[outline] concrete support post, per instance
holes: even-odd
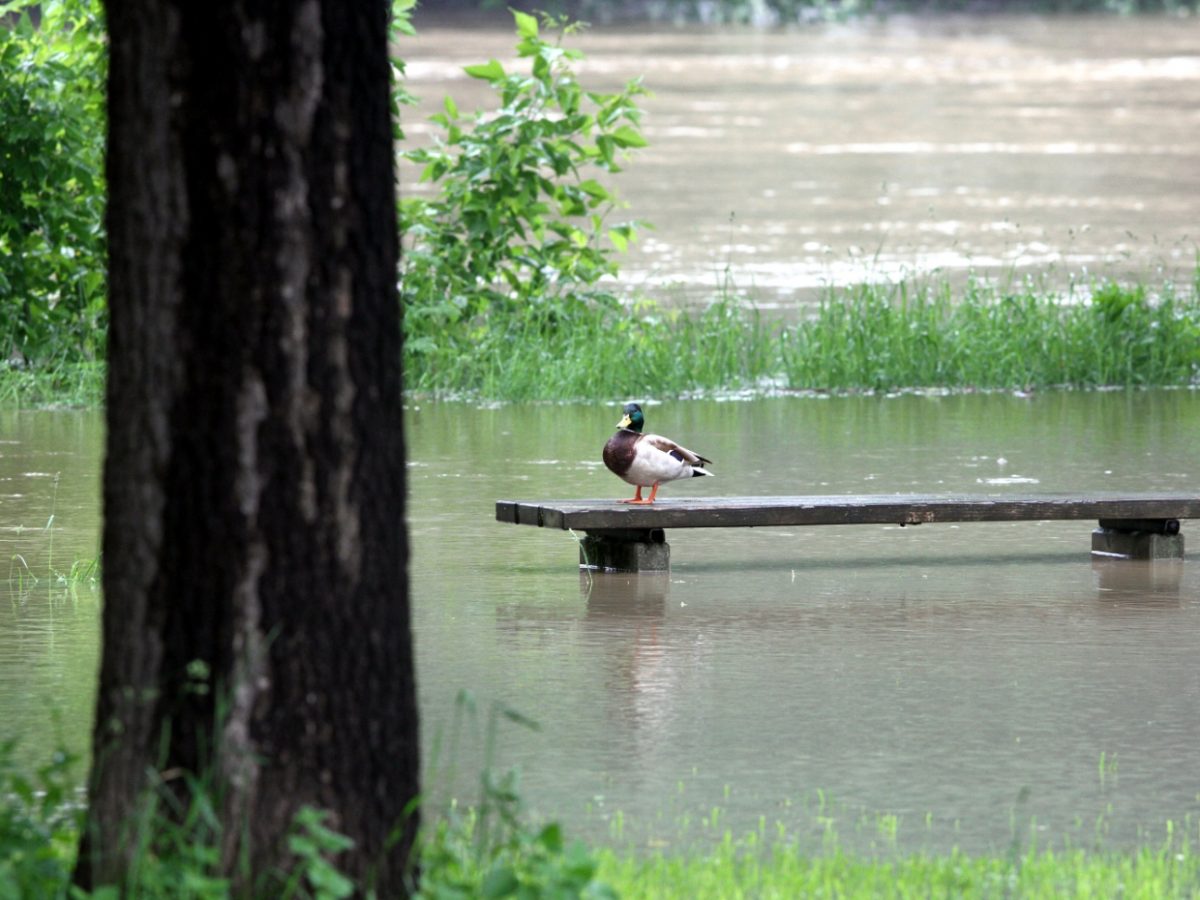
[[[1176,522],[1174,534],[1167,527],[1161,531],[1139,530],[1128,530],[1111,526],[1117,523],[1102,521],[1101,526],[1092,532],[1092,555],[1101,557],[1151,560],[1160,559],[1184,559],[1184,540]]]
[[[607,529],[587,532],[580,544],[580,568],[592,568],[600,570],[632,572],[653,571],[669,571],[670,552],[663,529]]]

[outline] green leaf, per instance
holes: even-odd
[[[450,120],[456,120],[459,116],[459,111],[455,102],[451,96],[447,95],[443,101],[443,106],[447,115]]]
[[[323,898],[345,898],[354,893],[355,885],[350,879],[329,865],[311,866],[307,872],[307,879],[317,891],[317,896]]]
[[[611,136],[607,135],[599,135],[596,140],[596,146],[599,156],[603,159],[605,163],[611,167],[615,164],[615,142]]]
[[[544,846],[549,852],[554,854],[561,853],[563,849],[563,840],[561,826],[556,822],[551,822],[544,827],[535,839]]]
[[[532,39],[537,38],[539,30],[537,20],[535,16],[524,13],[513,9],[513,13],[519,36],[526,39]]]
[[[416,0],[392,0],[392,25],[396,31],[407,36],[415,36],[416,32],[410,21],[412,12],[416,5]]]
[[[464,72],[471,77],[477,78],[494,82],[504,78],[506,74],[501,64],[496,59],[491,59],[488,63],[468,66],[464,67]]]
[[[613,140],[618,146],[623,148],[634,147],[647,147],[648,143],[638,130],[629,125],[624,125],[610,133]]]
[[[515,893],[519,887],[519,882],[511,867],[503,866],[491,870],[485,877],[481,886],[481,896],[487,900],[509,896]]]
[[[514,723],[525,727],[533,731],[541,731],[541,726],[537,721],[510,707],[505,706],[500,708],[500,712],[505,718]]]
[[[608,236],[610,241],[619,252],[626,252],[628,248],[628,238],[618,229],[609,229]]]
[[[608,190],[596,180],[592,179],[588,179],[583,181],[579,184],[579,188],[592,197],[598,200],[610,200],[612,196]]]

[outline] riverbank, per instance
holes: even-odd
[[[684,900],[815,897],[859,898],[920,897],[990,898],[995,897],[1050,898],[1179,898],[1200,896],[1200,858],[1187,848],[1145,848],[1125,854],[1089,853],[1081,850],[1028,852],[1023,854],[974,857],[959,853],[942,856],[913,855],[891,860],[862,859],[840,853],[811,857],[787,852],[785,847],[758,854],[741,851],[729,841],[708,856],[686,858],[654,857],[642,859],[601,852],[598,879],[610,885],[623,900]]]
[[[421,395],[499,401],[591,400],[635,396],[662,398],[737,392],[764,395],[785,392],[885,392],[906,389],[1019,389],[1175,386],[1192,384],[1200,372],[1200,280],[1184,287],[1132,285],[1104,282],[1079,287],[1065,298],[1045,291],[1032,282],[1005,287],[981,279],[956,290],[944,282],[903,282],[832,289],[818,307],[798,312],[794,324],[768,317],[732,291],[721,292],[708,307],[694,315],[651,303],[617,307],[579,306],[445,323],[441,331],[409,345],[405,363],[407,389]]]
[[[0,409],[38,409],[62,407],[73,408],[99,408],[104,402],[106,367],[102,361],[53,360],[43,364],[0,364]]]
[[[1030,282],[1007,286],[976,279],[957,289],[946,282],[912,281],[831,289],[820,304],[796,313],[794,323],[763,313],[733,289],[719,292],[706,308],[694,314],[649,301],[609,306],[563,304],[476,319],[424,324],[422,334],[409,338],[405,355],[405,382],[409,395],[480,402],[587,401],[635,396],[661,399],[734,393],[764,396],[790,392],[851,393],[937,388],[950,391],[1118,388],[1193,385],[1200,379],[1200,269],[1191,284],[1153,286],[1105,281],[1079,286],[1064,298]],[[9,365],[0,370],[0,408],[97,407],[104,402],[104,365],[98,362],[62,362],[42,367]]]
[[[1135,898],[1157,900],[1200,897],[1200,857],[1193,846],[1195,823],[1167,824],[1162,842],[1125,852],[1020,848],[1002,854],[888,855],[872,859],[845,853],[833,841],[825,852],[805,855],[786,843],[767,844],[761,830],[736,841],[729,833],[711,850],[680,855],[588,848],[579,842],[568,843],[555,823],[534,830],[500,816],[491,833],[436,820],[427,824],[421,852],[421,883],[415,897],[581,897],[632,900],[721,900],[808,897],[866,898],[910,897]],[[69,885],[79,834],[80,812],[66,778],[71,761],[60,755],[39,771],[36,783],[0,769],[5,789],[0,807],[0,890],[7,896],[72,897],[110,896],[106,887],[89,894]],[[177,824],[163,819],[145,836],[144,859],[127,889],[138,895],[182,894],[194,897],[227,897],[228,883],[213,873],[219,839],[200,815]],[[346,845],[315,810],[299,815],[293,840],[294,869],[264,883],[287,884],[282,896],[345,897],[355,892],[355,885],[337,870],[337,855]],[[0,748],[1,764],[12,746]]]

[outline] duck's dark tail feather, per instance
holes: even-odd
[[[693,467],[692,473],[692,477],[708,476],[712,476],[714,474],[702,468]]]

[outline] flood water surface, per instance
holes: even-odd
[[[99,508],[102,414],[71,412],[0,412],[0,563],[8,577],[0,582],[0,741],[17,738],[16,761],[30,767],[48,763],[52,751],[61,746],[78,755],[87,755],[98,662],[101,600],[92,564],[99,556]]]
[[[412,413],[417,624],[426,736],[453,734],[455,692],[465,689],[540,721],[539,733],[510,725],[499,730],[496,760],[520,765],[528,800],[591,835],[665,847],[766,827],[818,848],[834,834],[843,847],[1003,850],[1016,838],[1124,845],[1200,811],[1200,782],[1190,762],[1200,731],[1200,577],[1191,565],[1091,562],[1088,522],[674,531],[670,576],[578,575],[576,546],[569,534],[489,523],[494,498],[627,497],[628,489],[599,465],[599,446],[619,415],[617,407],[508,408],[474,412],[432,406]],[[677,437],[716,460],[717,478],[668,485],[659,496],[890,492],[1016,494],[1094,490],[1193,490],[1200,405],[1190,391],[1131,394],[803,399],[665,404],[647,408],[648,428]]]
[[[1006,851],[1014,841],[1116,847],[1161,840],[1167,822],[1200,822],[1200,779],[1194,763],[1200,734],[1200,574],[1194,562],[1200,530],[1184,522],[1189,559],[1173,566],[1091,561],[1088,522],[687,530],[670,531],[672,571],[666,576],[581,575],[571,534],[495,522],[496,499],[622,498],[631,492],[600,463],[600,450],[620,415],[618,405],[472,407],[461,404],[419,404],[407,410],[413,609],[427,786],[432,802],[476,801],[480,766],[519,767],[522,793],[534,813],[561,818],[572,835],[641,848],[674,848],[762,829],[818,851],[832,842],[852,850]],[[647,425],[713,458],[716,477],[666,485],[661,502],[701,495],[1195,491],[1200,393],[1160,391],[646,403]],[[20,735],[28,762],[43,761],[57,740],[86,749],[98,652],[98,600],[53,588],[52,578],[27,591],[11,579],[0,610],[0,740]],[[7,420],[0,458],[7,551],[43,573],[96,553],[100,417],[39,413]],[[539,723],[536,732],[502,716],[489,728],[492,710],[508,710]]]
[[[909,19],[785,30],[595,29],[570,40],[588,54],[580,77],[610,90],[639,75],[653,95],[642,101],[648,149],[636,152],[612,183],[630,204],[616,215],[654,223],[622,265],[622,283],[660,297],[703,302],[728,276],[762,306],[787,310],[816,298],[824,286],[937,274],[959,282],[969,273],[1006,280],[1035,276],[1056,290],[1110,276],[1190,283],[1199,243],[1195,227],[1200,178],[1200,20],[1065,16]],[[404,118],[411,142],[427,142],[435,131],[425,120],[449,93],[463,110],[495,108],[487,86],[462,74],[461,65],[513,57],[513,32],[503,28],[442,28],[431,25],[399,48],[408,63],[409,87],[424,103]],[[416,171],[405,170],[402,188],[417,192]]]

